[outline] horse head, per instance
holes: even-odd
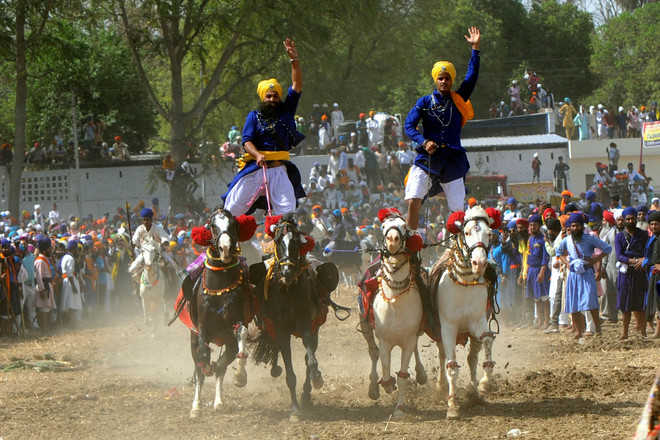
[[[381,226],[384,239],[383,254],[387,257],[392,258],[396,258],[401,255],[406,254],[406,240],[410,234],[405,220],[398,214],[389,214],[383,221]]]
[[[279,270],[280,281],[289,286],[294,282],[299,274],[299,269],[301,261],[301,249],[302,243],[301,234],[297,227],[295,220],[292,215],[284,215],[271,229],[275,247],[275,262],[278,266]]]
[[[466,211],[463,225],[463,233],[462,235],[465,247],[466,257],[469,258],[473,273],[483,276],[486,267],[490,242],[491,226],[490,228],[491,219],[485,209],[478,205],[473,206]]]
[[[232,262],[236,256],[240,255],[240,248],[238,244],[239,240],[239,224],[229,211],[222,209],[218,209],[211,217],[209,221],[208,226],[212,233],[213,247],[217,252],[219,258],[224,265]]]

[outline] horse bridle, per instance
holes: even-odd
[[[278,224],[274,226],[274,235],[273,239],[274,243],[274,260],[273,262],[274,270],[279,272],[281,266],[294,266],[292,267],[301,266],[299,271],[296,275],[296,279],[304,269],[306,265],[299,265],[300,257],[299,255],[287,255],[281,259],[278,250],[278,246],[281,240],[283,233],[283,229],[286,228],[286,232],[291,232],[295,239],[297,232],[296,226],[293,221],[285,220],[281,220]]]
[[[468,247],[465,241],[464,232],[458,235],[457,245],[464,263],[469,263],[470,256],[474,250],[478,248],[483,248],[487,255],[491,247],[490,242],[488,246],[482,242],[478,242]],[[468,223],[474,221],[476,222],[481,221],[485,222],[488,227],[489,222],[488,218],[482,217],[474,217],[469,219],[465,222],[463,226],[463,231]]]
[[[387,258],[399,255],[399,254],[407,252],[406,247],[406,241],[411,236],[410,232],[406,229],[404,233],[397,225],[392,225],[385,230],[383,234],[383,246],[378,250],[382,258]],[[387,234],[393,229],[397,231],[401,237],[400,247],[398,251],[394,253],[390,253],[386,245],[386,240]],[[397,218],[403,218],[397,216]]]
[[[234,255],[240,255],[241,251],[238,239],[238,224],[228,211],[221,209],[216,209],[210,216],[207,222],[212,235],[212,242],[210,247],[216,250],[219,255],[219,250],[217,244],[218,237],[215,231],[216,226],[214,222],[215,215],[221,214],[229,220],[229,227],[226,232],[229,236],[231,240],[231,250]]]

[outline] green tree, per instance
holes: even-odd
[[[657,43],[660,39],[660,28],[657,24],[660,20],[660,3],[650,3],[631,12],[625,12],[605,23],[593,37],[594,54],[591,58],[591,68],[597,76],[599,85],[593,94],[593,99],[613,107],[620,105],[641,105],[660,98],[660,56]]]

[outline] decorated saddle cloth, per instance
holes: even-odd
[[[253,286],[249,284],[248,267],[244,258],[240,257],[235,266],[226,269],[222,275],[208,274],[213,271],[205,268],[206,255],[202,254],[187,268],[188,276],[179,290],[177,298],[174,304],[174,311],[178,310],[183,301],[185,303],[178,317],[181,322],[193,332],[198,333],[196,302],[196,295],[205,295],[205,299],[219,316],[227,316],[228,308],[236,302],[242,303],[242,321],[245,325],[252,320],[256,312],[256,305],[253,293]],[[217,338],[211,342],[219,346],[227,342]]]

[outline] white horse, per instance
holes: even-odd
[[[160,249],[156,246],[152,246],[150,242],[142,245],[141,250],[144,262],[139,279],[140,286],[139,290],[143,311],[145,324],[154,334],[157,324],[157,317],[162,315],[164,308],[164,290],[165,278],[161,266],[161,258]]]
[[[457,336],[467,333],[470,339],[470,348],[468,356],[468,364],[470,369],[471,387],[467,390],[474,396],[479,391],[483,396],[493,385],[492,373],[494,366],[492,358],[492,348],[494,336],[490,331],[487,313],[488,301],[488,284],[483,277],[487,263],[487,253],[490,243],[490,225],[493,221],[482,207],[476,206],[469,209],[465,214],[461,232],[457,234],[455,243],[450,252],[447,269],[442,275],[435,292],[441,328],[441,343],[438,343],[440,366],[440,372],[438,378],[438,388],[442,390],[446,389],[448,380],[448,405],[447,418],[453,419],[459,416],[459,408],[456,397],[456,383],[458,372],[455,349],[457,342]],[[477,383],[477,369],[478,355],[483,343],[485,358],[483,365],[485,376]]]
[[[378,277],[379,287],[373,302],[374,331],[366,320],[361,319],[361,331],[368,343],[372,366],[370,376],[369,397],[375,400],[379,397],[379,383],[388,394],[396,389],[395,380],[390,374],[391,350],[396,346],[401,347],[401,362],[400,369],[397,373],[398,397],[394,413],[395,417],[403,413],[403,406],[409,401],[411,384],[408,369],[412,354],[416,359],[416,381],[421,384],[426,383],[426,375],[417,350],[417,343],[423,316],[422,300],[410,263],[410,256],[406,248],[406,240],[408,233],[405,221],[402,217],[395,215],[385,219],[382,225],[385,243],[383,256]],[[381,362],[382,378],[378,382],[377,364],[379,358]],[[378,342],[378,347],[375,341],[374,332]]]

